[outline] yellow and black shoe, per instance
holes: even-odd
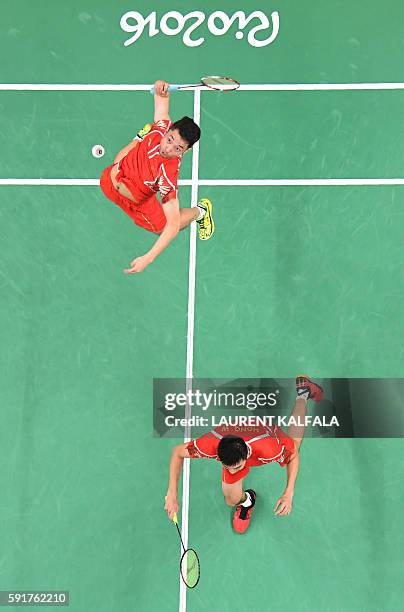
[[[137,134],[134,140],[140,141],[141,142],[150,131],[152,126],[152,125],[148,123],[143,126],[143,127]]]
[[[211,238],[214,233],[215,228],[212,211],[212,204],[209,199],[203,197],[198,203],[198,207],[206,211],[203,217],[199,220],[197,220],[197,227],[199,239],[203,240],[207,240]]]

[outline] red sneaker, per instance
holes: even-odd
[[[245,491],[250,494],[252,501],[252,505],[247,508],[241,505],[242,504],[238,505],[234,513],[233,518],[233,527],[236,532],[241,534],[245,532],[249,525],[252,513],[254,509],[256,498],[256,492],[250,489]]]
[[[309,392],[309,398],[315,401],[319,401],[323,398],[324,392],[321,386],[313,382],[305,375],[299,374],[296,379],[296,389],[298,397],[304,393]]]

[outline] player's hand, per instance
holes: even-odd
[[[290,494],[283,494],[278,500],[274,510],[275,515],[281,516],[285,516],[289,514],[292,510],[292,500],[293,496]]]
[[[179,505],[178,501],[177,496],[173,494],[168,491],[166,496],[165,497],[165,504],[164,509],[166,510],[168,517],[172,520],[173,517],[175,513],[178,513],[179,509]]]
[[[138,257],[133,260],[130,265],[131,267],[127,269],[124,269],[124,272],[128,274],[133,274],[142,272],[151,262],[150,258],[146,255],[145,255]]]
[[[157,80],[154,85],[154,94],[163,97],[168,97],[169,93],[168,94],[169,83],[165,81],[159,80]]]

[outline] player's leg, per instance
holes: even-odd
[[[288,429],[288,434],[293,440],[297,449],[300,448],[304,435],[305,429],[304,423],[307,412],[307,403],[309,399],[313,399],[315,401],[320,401],[323,396],[323,389],[317,384],[312,381],[305,375],[299,375],[296,379],[296,389],[297,395],[291,415],[296,424],[291,424]]]
[[[180,211],[180,230],[182,230],[188,226],[193,222],[191,221],[196,221],[200,213],[198,207],[193,207],[191,208],[181,208]]]
[[[233,515],[233,528],[238,533],[244,533],[248,527],[255,504],[256,494],[252,489],[243,490],[243,478],[238,481],[231,484],[222,481],[222,488],[225,500],[228,505],[233,507],[237,506]]]
[[[180,228],[181,230],[188,226],[193,221],[197,222],[198,235],[201,240],[207,240],[213,235],[215,228],[213,217],[212,203],[207,198],[203,198],[198,203],[196,207],[180,209]]]
[[[243,489],[243,479],[242,479],[234,483],[230,484],[222,482],[222,489],[225,501],[227,505],[233,507],[241,503],[245,502],[247,498],[246,494]]]
[[[154,195],[149,198],[139,207],[134,207],[133,217],[132,217],[137,225],[157,234],[160,234],[163,230],[166,224],[166,218],[164,212],[163,207],[157,197]],[[199,224],[198,219],[201,213],[201,210],[198,203],[198,206],[190,208],[180,208],[180,230],[185,228],[195,221]]]

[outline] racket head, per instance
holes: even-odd
[[[240,88],[240,83],[234,79],[229,77],[213,76],[206,76],[201,79],[202,84],[209,88],[220,91],[231,91]]]
[[[181,577],[183,581],[188,588],[195,588],[199,582],[200,574],[200,565],[198,556],[194,549],[186,549],[183,554],[180,561],[180,571]]]

